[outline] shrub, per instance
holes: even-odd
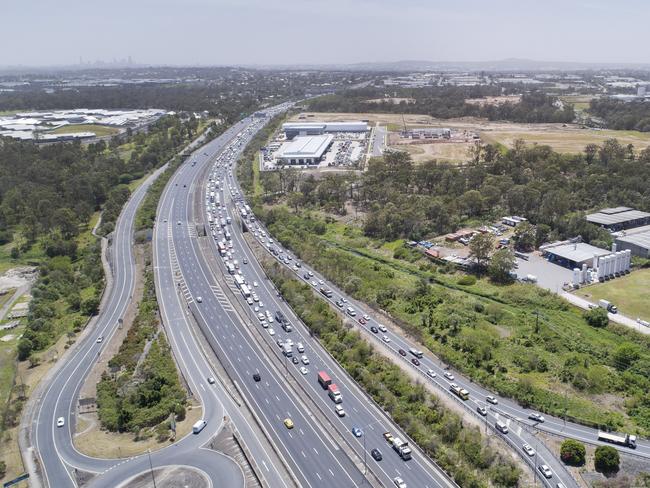
[[[562,444],[560,450],[560,455],[563,462],[573,466],[582,466],[585,462],[586,450],[584,444],[572,439],[567,439]]]
[[[618,472],[620,460],[618,451],[614,448],[610,446],[600,446],[596,448],[594,463],[596,470],[603,473],[613,473]]]
[[[609,323],[608,315],[606,310],[600,307],[596,307],[584,312],[583,316],[588,324],[593,327],[600,328],[606,327]]]
[[[474,285],[477,281],[475,277],[471,275],[463,275],[457,282],[459,285],[468,286]]]

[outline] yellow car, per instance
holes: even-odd
[[[290,418],[286,418],[284,421],[284,424],[287,429],[291,429],[294,427],[294,423],[293,422]]]

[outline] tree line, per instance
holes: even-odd
[[[518,103],[508,102],[498,105],[481,105],[467,103],[465,99],[499,95],[503,93],[500,86],[451,87],[445,86],[413,89],[397,89],[393,95],[407,99],[394,104],[391,100],[383,100],[385,89],[370,88],[345,91],[316,98],[308,102],[308,109],[319,112],[334,112],[424,114],[443,119],[470,116],[486,118],[490,120],[507,120],[515,122],[538,123],[571,123],[575,116],[573,106],[561,104],[558,99],[539,91],[533,91],[523,94]],[[376,99],[380,101],[367,102]]]
[[[650,104],[643,101],[634,101],[628,102],[607,98],[596,98],[590,101],[589,113],[603,119],[608,128],[619,130],[635,130],[645,132],[650,131]]]

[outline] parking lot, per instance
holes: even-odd
[[[530,253],[527,260],[516,257],[516,261],[518,266],[515,271],[519,280],[525,279],[530,275],[535,276],[537,280],[536,284],[541,287],[556,293],[562,292],[564,284],[572,282],[573,275],[571,270],[549,262],[537,253]]]

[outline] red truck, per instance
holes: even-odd
[[[327,389],[328,387],[332,382],[331,378],[329,376],[326,372],[322,371],[318,373],[318,381],[323,389]]]

